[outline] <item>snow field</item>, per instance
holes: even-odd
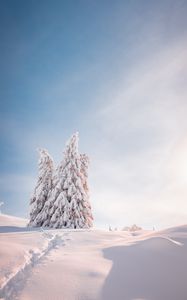
[[[105,300],[187,300],[187,287],[186,283],[187,273],[187,226],[180,226],[158,232],[154,231],[141,231],[135,235],[130,232],[121,231],[89,230],[74,230],[70,229],[36,230],[29,231],[24,227],[20,228],[20,233],[11,227],[11,232],[0,233],[1,244],[0,253],[0,265],[1,299],[10,300]]]

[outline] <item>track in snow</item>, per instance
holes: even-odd
[[[0,299],[6,300],[10,300],[17,299],[17,297],[19,293],[22,289],[26,281],[29,276],[31,271],[34,266],[41,262],[41,260],[45,258],[49,253],[51,251],[65,244],[64,239],[63,241],[62,235],[45,232],[43,234],[44,236],[47,240],[47,245],[44,249],[36,251],[32,250],[32,249],[25,255],[26,259],[25,263],[15,272],[11,274],[0,289]]]

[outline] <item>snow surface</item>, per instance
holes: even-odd
[[[14,226],[23,227],[27,225],[28,221],[29,220],[25,219],[21,218],[8,215],[4,214],[1,214],[0,212],[0,226]]]
[[[59,229],[47,230],[35,229],[24,227],[27,221],[0,214],[0,299],[9,300],[19,299],[26,300],[96,300],[187,300],[187,226],[181,226],[157,232],[151,232],[141,231],[136,234],[127,231],[81,230]]]

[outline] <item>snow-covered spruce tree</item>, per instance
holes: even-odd
[[[87,222],[89,225],[89,227],[92,227],[93,223],[93,217],[91,211],[91,205],[89,199],[89,193],[88,176],[89,158],[86,154],[80,154],[81,166],[80,175],[81,173],[81,178],[85,194],[85,198],[84,207],[85,207],[84,211],[84,215],[87,220]]]
[[[44,217],[45,220],[43,224],[43,227],[53,227],[53,224],[51,224],[51,219],[54,213],[56,212],[56,216],[59,220],[59,226],[57,227],[63,227],[63,222],[62,218],[63,210],[59,208],[62,207],[63,199],[64,195],[63,190],[63,185],[64,179],[63,174],[64,164],[64,160],[63,160],[56,169],[54,173],[53,180],[53,187],[49,194],[48,198],[41,212],[41,213]]]
[[[86,155],[80,155],[78,151],[78,133],[75,133],[71,138],[67,144],[64,153],[64,159],[57,170],[57,179],[56,184],[49,200],[50,203],[53,202],[53,205],[50,209],[50,223],[45,225],[55,228],[88,228],[92,226],[93,219],[92,215],[91,208],[89,201],[88,188],[87,178],[88,158]]]
[[[42,226],[45,220],[45,216],[41,213],[47,200],[50,192],[52,188],[53,165],[53,161],[46,149],[39,149],[40,158],[39,159],[39,174],[36,186],[34,192],[34,193],[30,200],[30,220],[28,226],[38,227]]]

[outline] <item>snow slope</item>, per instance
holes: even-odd
[[[19,299],[24,300],[113,300],[187,300],[187,226],[181,226],[157,232],[148,232],[142,231],[138,236],[128,232],[118,231],[88,230],[29,230],[23,227],[16,230],[6,223],[8,230],[1,230],[0,237],[0,298],[7,300]],[[0,215],[0,223],[2,227],[4,216]],[[15,220],[15,228],[19,227]]]
[[[12,226],[23,227],[27,225],[28,220],[26,219],[21,218],[8,215],[4,214],[0,214],[0,226]]]

